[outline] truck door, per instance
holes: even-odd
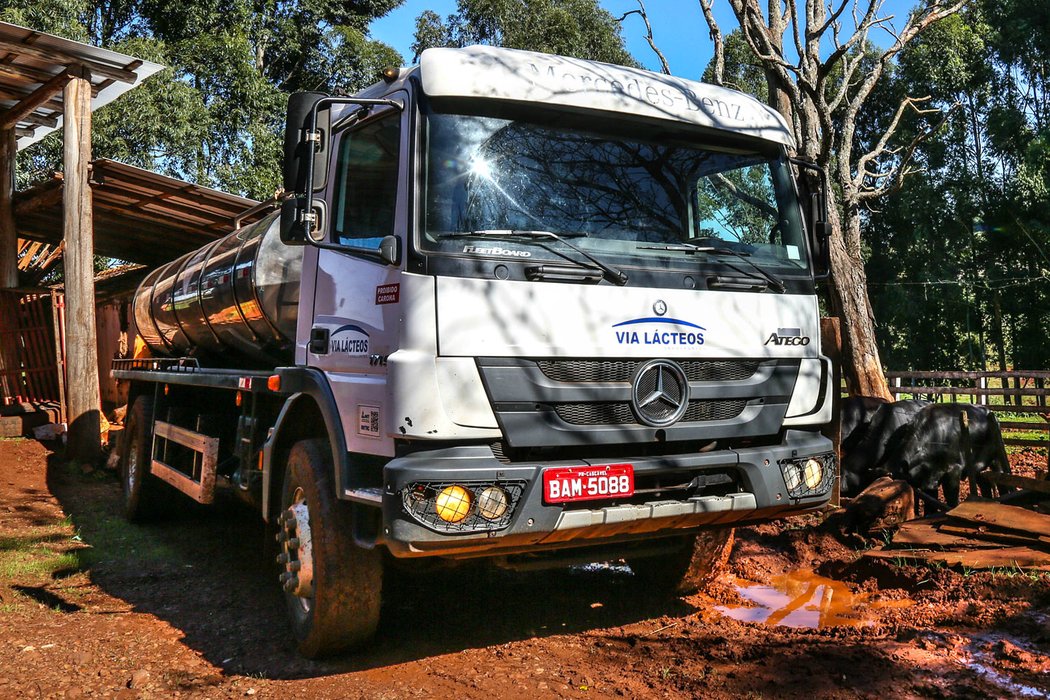
[[[407,112],[387,107],[350,112],[333,120],[333,159],[325,197],[326,241],[344,247],[338,250],[311,248],[304,262],[303,301],[312,296],[314,305],[300,304],[306,318],[299,318],[300,358],[305,364],[323,370],[327,375],[340,411],[349,450],[393,457],[393,440],[386,437],[386,359],[398,347],[401,268],[381,262],[376,256],[384,236],[399,236],[403,251],[408,227],[408,184],[411,173],[405,155],[408,151]],[[407,94],[400,92],[390,98],[407,100]]]

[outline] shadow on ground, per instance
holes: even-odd
[[[682,616],[695,610],[683,601],[655,601],[625,569],[593,568],[521,573],[510,573],[474,567],[441,571],[390,581],[377,638],[365,651],[334,661],[313,662],[300,658],[294,650],[273,562],[272,534],[254,511],[232,500],[210,508],[198,507],[177,493],[181,508],[161,523],[131,526],[120,515],[120,485],[110,474],[85,476],[50,455],[47,483],[89,548],[80,553],[93,581],[109,595],[126,601],[135,611],[152,614],[182,631],[184,643],[227,673],[277,678],[303,678],[374,668],[518,640],[623,625],[663,615]]]

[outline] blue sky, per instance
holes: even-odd
[[[667,59],[673,74],[690,79],[699,79],[711,57],[713,50],[698,0],[646,0],[645,5],[653,30],[654,40]],[[372,38],[385,42],[399,51],[407,63],[413,59],[411,48],[415,19],[423,10],[430,9],[445,17],[455,10],[456,0],[406,0],[401,6],[371,25]],[[645,38],[645,27],[640,17],[633,15],[625,20],[622,32],[631,54],[650,70],[660,70],[659,60],[651,50]],[[886,0],[882,15],[894,14],[896,27],[902,26],[907,9],[914,6],[914,0]],[[716,0],[714,4],[716,18],[724,34],[730,32],[737,25],[725,0]],[[638,7],[636,0],[600,0],[600,4],[616,18]],[[878,44],[886,43],[888,36],[884,33],[876,31],[869,37]]]
[[[665,55],[673,73],[682,77],[698,79],[712,54],[712,48],[697,0],[647,0],[646,7],[657,45]],[[399,51],[407,62],[412,60],[411,46],[415,19],[423,10],[430,9],[445,17],[455,11],[456,0],[406,0],[403,5],[371,25],[372,38],[385,42]],[[646,42],[644,24],[639,16],[633,15],[625,20],[623,31],[628,50],[646,67],[652,70],[660,70],[659,62]],[[600,4],[616,17],[638,7],[635,0],[602,0]],[[722,21],[725,26],[734,26],[728,14]],[[717,3],[722,5],[725,12],[729,13],[726,3]]]

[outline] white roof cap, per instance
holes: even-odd
[[[730,89],[642,70],[585,60],[517,50],[482,46],[473,46],[461,49],[437,48],[424,51],[419,62],[423,91],[430,97],[467,97],[547,104],[586,110],[631,114],[706,127],[776,142],[792,148],[794,144],[791,132],[781,115],[753,97]]]

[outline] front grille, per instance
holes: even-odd
[[[628,402],[604,402],[602,403],[560,403],[554,405],[555,411],[560,418],[567,423],[575,425],[633,424],[638,422]]]
[[[687,409],[681,420],[685,422],[713,421],[728,420],[735,418],[742,413],[747,404],[746,399],[734,400],[690,401]]]
[[[553,381],[569,383],[629,383],[639,365],[643,364],[645,360],[541,360],[536,363],[543,374]],[[685,360],[676,362],[681,366],[689,382],[720,381],[741,381],[752,377],[757,371],[760,364],[758,360]]]
[[[564,422],[574,425],[618,425],[639,424],[628,402],[601,402],[599,403],[559,403],[552,405],[556,413]],[[679,422],[694,422],[727,420],[737,417],[746,408],[747,400],[702,400],[690,401],[687,410]]]

